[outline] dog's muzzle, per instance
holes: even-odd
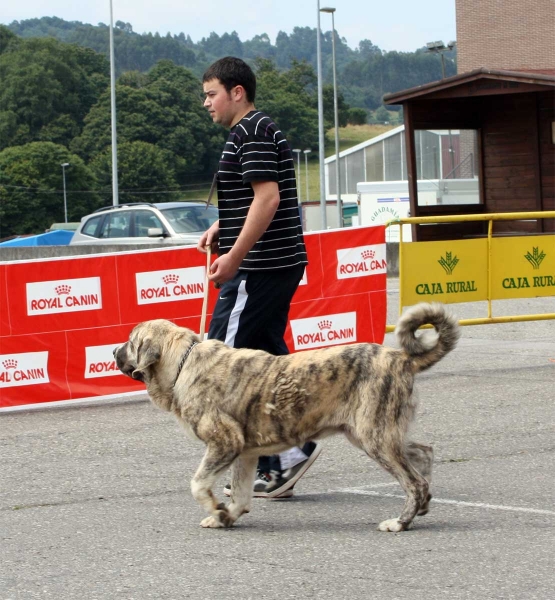
[[[122,344],[114,348],[113,353],[114,358],[117,366],[120,371],[125,375],[131,378],[139,381],[143,381],[143,377],[142,373],[136,371],[136,367],[128,362],[128,358],[126,348],[126,344]]]

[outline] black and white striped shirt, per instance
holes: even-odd
[[[259,111],[251,111],[232,128],[219,163],[218,178],[218,202],[220,231],[219,246],[221,255],[227,253],[233,246],[243,226],[254,197],[251,181],[277,181],[279,189],[280,202],[275,215],[267,230],[246,256],[240,266],[240,270],[263,270],[280,269],[308,263],[299,212],[293,155],[283,134],[267,115]]]

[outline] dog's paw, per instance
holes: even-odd
[[[234,524],[234,520],[228,511],[222,503],[217,507],[219,508],[214,515],[207,517],[201,521],[200,526],[206,528],[217,528],[230,527]]]
[[[207,517],[201,521],[200,526],[204,528],[223,528],[224,524],[218,519],[212,516],[208,516],[210,517]]]
[[[410,524],[407,524],[400,521],[397,517],[396,519],[391,519],[381,522],[377,528],[381,531],[398,532],[407,530],[410,526]]]

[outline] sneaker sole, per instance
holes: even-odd
[[[288,498],[294,496],[294,491],[290,487],[278,496],[274,495],[270,495],[264,492],[253,492],[253,497],[258,498],[271,498],[275,499]],[[223,492],[225,496],[230,497],[231,495],[231,490],[224,488]]]
[[[253,494],[254,497],[275,498],[283,498],[288,491],[293,491],[291,489],[310,467],[320,454],[322,450],[322,446],[316,446],[314,450],[300,470],[293,477],[280,487],[270,492],[262,492]]]

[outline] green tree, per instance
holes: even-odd
[[[65,168],[68,221],[76,221],[99,206],[100,198],[96,191],[97,185],[96,180],[91,171],[78,156],[70,153],[65,147],[49,142],[34,142],[29,144],[7,148],[0,152],[0,238],[18,234],[43,233],[52,222],[64,222],[63,172],[61,163],[69,163],[70,167]]]
[[[351,107],[348,111],[348,123],[352,125],[362,125],[367,123],[368,115],[366,110],[361,108],[355,107]]]
[[[53,39],[37,39],[24,40],[18,45],[10,44],[5,52],[0,55],[0,119],[0,137],[4,146],[22,144],[35,140],[49,140],[67,145],[71,139],[82,127],[83,119],[97,99],[99,91],[108,85],[108,67],[107,62],[88,49],[61,43]]]
[[[116,89],[118,143],[137,141],[143,141],[169,151],[167,156],[179,182],[184,184],[188,176],[211,173],[223,142],[223,132],[221,128],[213,124],[202,104],[200,81],[186,69],[168,61],[160,61],[146,76],[142,77],[125,74],[118,82]],[[111,118],[110,95],[107,90],[87,116],[82,134],[73,140],[71,147],[73,151],[90,160],[111,145]]]
[[[120,203],[131,202],[161,202],[179,199],[178,187],[169,151],[162,149],[155,145],[141,141],[135,141],[118,144],[118,189],[121,196]],[[97,155],[92,162],[91,166],[102,189],[102,196],[105,203],[109,205],[112,201],[112,158],[111,149],[107,148],[104,152]]]
[[[316,147],[318,138],[318,123],[316,103],[316,97],[311,89],[312,79],[305,63],[296,63],[291,71],[280,72],[271,60],[261,59],[255,62],[255,67],[257,78],[257,88],[256,107],[270,115],[284,132],[291,147]]]
[[[19,39],[13,32],[4,25],[0,25],[0,55],[7,49],[10,44],[18,44]]]

